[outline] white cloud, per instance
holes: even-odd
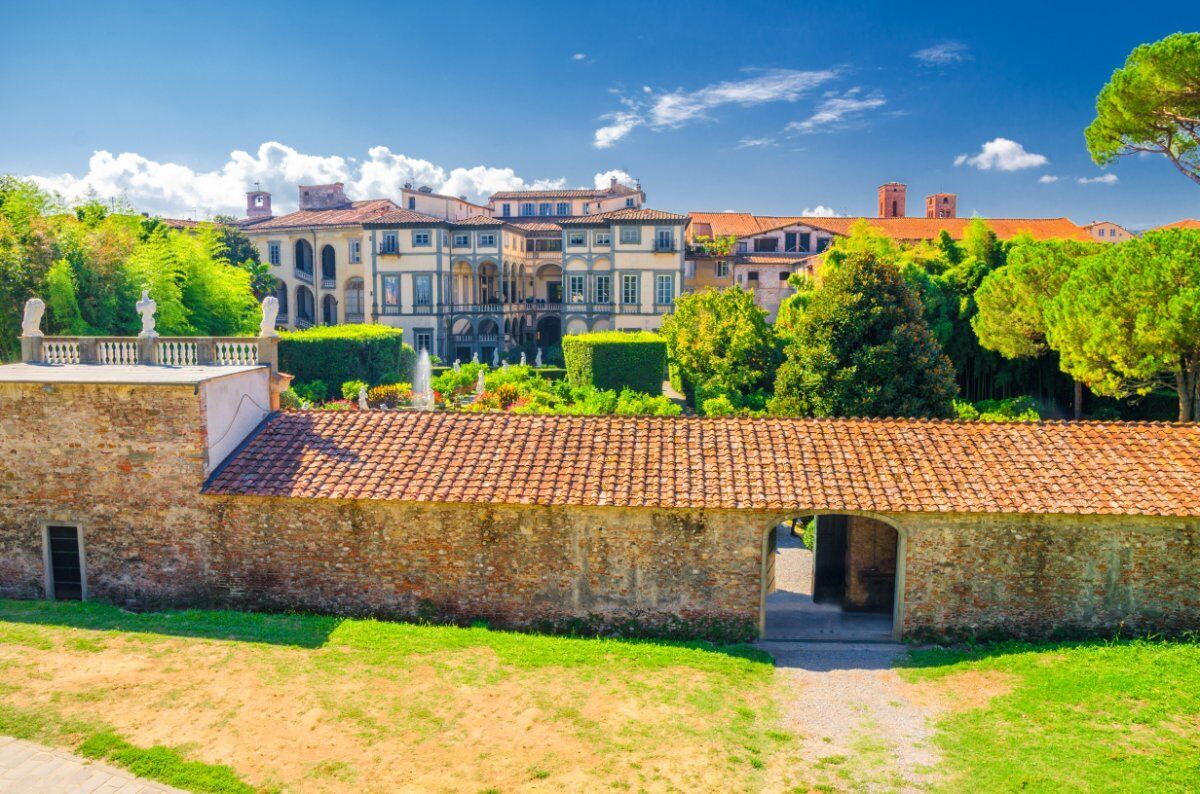
[[[600,149],[609,148],[629,134],[635,128],[643,123],[641,116],[635,111],[615,111],[600,118],[612,122],[595,130],[593,146]]]
[[[955,166],[969,165],[980,170],[989,170],[1012,171],[1043,166],[1050,162],[1044,155],[1029,152],[1019,143],[1002,137],[998,137],[983,144],[979,152],[974,155],[959,154],[954,161]]]
[[[812,116],[803,121],[789,123],[785,128],[787,132],[801,134],[811,133],[829,129],[834,129],[852,121],[858,120],[866,112],[886,105],[886,100],[879,92],[863,95],[861,87],[854,87],[840,94],[835,92],[826,94],[824,99],[818,105],[816,111]]]
[[[692,122],[709,118],[708,111],[726,105],[748,107],[778,101],[793,102],[809,91],[835,78],[836,69],[808,71],[788,69],[772,69],[759,72],[745,79],[715,83],[690,92],[680,89],[656,94],[649,86],[642,86],[643,99],[620,98],[627,109],[606,114],[600,118],[611,123],[596,130],[593,145],[597,148],[608,148],[626,136],[637,126],[646,125],[657,131],[677,128]]]
[[[1119,181],[1117,175],[1113,173],[1107,173],[1100,176],[1087,178],[1078,178],[1077,182],[1082,185],[1097,184],[1101,184],[1108,185],[1115,184]]]
[[[584,53],[576,53],[571,56],[571,61],[583,61],[587,59],[587,55]]]
[[[961,62],[971,57],[967,46],[958,42],[943,42],[914,52],[911,56],[923,64],[930,66],[944,65]]]
[[[274,211],[279,215],[297,208],[297,184],[345,183],[347,195],[353,199],[384,197],[398,199],[404,182],[431,186],[435,191],[481,201],[497,190],[561,188],[568,183],[561,178],[526,181],[509,168],[481,166],[448,170],[429,161],[396,153],[383,145],[370,148],[366,159],[304,154],[291,147],[274,141],[261,144],[256,152],[234,151],[220,168],[201,172],[177,163],[158,162],[132,152],[117,154],[98,150],[89,159],[87,172],[80,176],[69,173],[29,177],[45,188],[61,193],[68,202],[82,199],[93,193],[101,198],[125,196],[135,208],[155,214],[206,217],[216,214],[242,215],[245,207],[244,193],[258,183],[273,194]]]
[[[598,190],[610,188],[611,183],[611,179],[615,177],[618,183],[632,188],[637,187],[637,180],[626,171],[619,169],[613,169],[608,171],[599,172],[594,175],[594,187]]]
[[[832,208],[820,204],[813,208],[803,208],[801,215],[804,217],[842,217],[842,215]]]
[[[775,145],[774,139],[769,137],[754,138],[748,137],[744,137],[739,142],[736,148],[740,149],[762,147],[770,147]]]
[[[1039,177],[1038,182],[1042,184],[1051,184],[1056,182],[1060,179],[1058,176],[1047,174],[1045,174]]]

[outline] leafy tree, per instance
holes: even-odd
[[[982,347],[1001,353],[1007,359],[1038,358],[1048,353],[1046,307],[1056,296],[1081,259],[1098,251],[1096,244],[1067,241],[1035,241],[1026,237],[1015,242],[1008,252],[1007,264],[986,276],[975,293],[978,312],[970,321]],[[1082,413],[1082,385],[1077,380],[1074,411],[1077,419]]]
[[[1157,388],[1172,387],[1178,393],[1180,422],[1200,419],[1200,230],[1171,229],[1158,231],[1108,248],[1082,261],[1046,308],[1047,344],[1060,353],[1062,368],[1100,394],[1117,397],[1147,394]]]
[[[215,216],[213,221],[219,231],[220,256],[249,274],[251,287],[256,299],[260,301],[267,296],[274,294],[278,288],[278,281],[272,273],[270,265],[262,262],[257,249],[232,216]]]
[[[752,293],[736,285],[725,289],[709,289],[682,296],[677,300],[674,313],[664,319],[662,333],[667,341],[669,360],[685,393],[702,409],[705,399],[723,394],[739,405],[767,386],[776,359],[774,334],[763,310],[755,305]]]
[[[67,259],[60,259],[48,271],[45,278],[46,304],[49,311],[49,326],[52,332],[71,335],[80,335],[89,333],[89,327],[82,317],[77,297],[76,284],[73,269]]]
[[[1138,46],[1128,57],[1124,67],[1117,69],[1097,97],[1095,120],[1086,128],[1085,137],[1088,149],[1097,165],[1106,165],[1118,156],[1144,152],[1160,154],[1166,157],[1188,178],[1200,184],[1200,33],[1175,33],[1158,42]]]
[[[821,269],[818,288],[814,291],[785,350],[786,359],[777,374],[771,412],[779,415],[944,417],[952,415],[952,399],[957,392],[953,368],[926,323],[918,297],[894,264],[885,260],[885,249],[875,241],[864,239],[845,248]]]

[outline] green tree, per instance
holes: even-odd
[[[957,391],[953,367],[942,351],[925,320],[917,295],[893,263],[885,261],[881,244],[866,239],[845,248],[820,270],[818,288],[814,291],[785,350],[786,360],[777,372],[771,411],[778,415],[947,417],[952,414],[952,400]]]
[[[1050,352],[1047,336],[1046,308],[1055,298],[1082,258],[1099,252],[1096,244],[1067,241],[1035,241],[1026,237],[1017,241],[1008,251],[1007,264],[986,276],[974,294],[978,311],[970,322],[981,345],[1009,359],[1038,358]],[[1082,384],[1076,379],[1074,410],[1077,419],[1082,415]]]
[[[1200,420],[1200,230],[1171,229],[1153,232],[1118,245],[1110,246],[1097,255],[1084,259],[1065,281],[1056,298],[1045,307],[1048,345],[1059,352],[1063,369],[1100,394],[1117,397],[1146,394],[1157,388],[1172,387],[1178,393],[1180,422]]]
[[[767,387],[775,360],[775,337],[764,311],[754,304],[753,294],[738,286],[723,289],[709,289],[681,296],[676,302],[675,311],[664,319],[662,333],[667,341],[669,362],[683,389],[698,407],[702,408],[704,400],[723,394],[740,407],[749,399],[752,407],[762,399],[755,394]]]
[[[267,296],[275,294],[278,288],[278,281],[271,271],[271,266],[261,261],[258,250],[233,217],[218,215],[213,220],[219,234],[220,251],[219,256],[234,265],[246,271],[250,277],[250,285],[256,299],[260,301]]]
[[[1128,57],[1123,68],[1117,69],[1096,98],[1096,119],[1085,130],[1086,143],[1093,160],[1100,165],[1106,165],[1118,156],[1146,152],[1164,155],[1188,178],[1200,184],[1200,33],[1176,33],[1154,43],[1139,45]]]
[[[65,258],[57,261],[47,272],[45,280],[46,304],[49,311],[48,325],[52,332],[71,335],[86,335],[90,330],[81,313],[77,297],[76,283],[73,270],[69,261]]]

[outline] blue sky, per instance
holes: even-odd
[[[1067,215],[1079,223],[1105,217],[1138,228],[1200,214],[1200,189],[1159,158],[1126,158],[1103,172],[1090,162],[1081,139],[1099,89],[1136,44],[1200,26],[1200,8],[1162,14],[1153,6],[1031,4],[945,5],[798,3],[379,3],[31,4],[0,0],[4,23],[0,28],[0,171],[38,177],[67,195],[124,193],[140,209],[191,216],[237,209],[250,182],[263,181],[284,210],[294,201],[294,183],[342,179],[356,196],[386,195],[406,178],[475,198],[497,189],[545,184],[588,185],[613,170],[642,179],[652,206],[679,211],[736,209],[767,214],[794,214],[826,208],[841,214],[874,214],[874,188],[889,179],[910,184],[910,214],[929,191],[957,192],[960,213],[1002,217]]]

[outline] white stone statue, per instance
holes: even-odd
[[[359,410],[365,411],[369,409],[367,395],[367,391],[365,387],[360,387],[358,394],[358,406]]]
[[[481,397],[485,391],[485,375],[483,370],[480,370],[478,374],[475,390],[476,397]]]
[[[508,360],[506,360],[502,362],[501,367],[501,371],[506,372],[507,372],[509,365],[507,361]]]
[[[45,310],[45,303],[39,298],[34,297],[27,300],[24,306],[24,314],[22,322],[22,336],[27,337],[38,337],[43,336],[40,326],[41,320]]]
[[[492,367],[495,368],[500,366],[500,360],[499,349],[495,348],[493,352]]]
[[[262,302],[262,320],[260,325],[259,336],[265,338],[274,338],[279,336],[276,326],[276,321],[279,311],[279,302],[277,297],[271,295],[264,298]]]
[[[523,350],[520,355],[520,365],[524,367],[527,365],[527,360],[526,355]]]
[[[456,374],[460,371],[461,367],[460,361],[457,357],[453,363],[453,370]]]
[[[534,364],[535,367],[539,368],[543,366],[542,356],[542,352],[540,347],[536,349],[536,354]]]
[[[148,290],[143,290],[141,299],[135,305],[137,312],[141,315],[142,321],[142,329],[139,336],[143,338],[150,338],[159,336],[154,328],[156,323],[155,316],[157,306],[156,302],[150,298]]]
[[[479,363],[479,356],[478,352],[474,352],[472,358],[472,363],[477,364]]]

